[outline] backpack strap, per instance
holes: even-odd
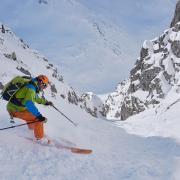
[[[28,84],[30,84],[28,83],[30,82],[26,83],[23,85],[22,86],[10,99],[9,102],[10,102],[18,106],[26,107],[22,104],[22,101],[23,99],[16,98],[15,95],[20,89],[24,87]]]
[[[19,99],[13,96],[9,102],[10,102],[18,106],[26,107],[22,104],[22,100],[24,99]]]

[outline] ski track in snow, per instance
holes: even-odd
[[[84,119],[79,120],[79,125],[78,129],[69,126],[66,128],[66,132],[61,129],[57,132],[52,132],[48,130],[48,126],[66,126],[64,120],[62,119],[54,124],[49,120],[45,128],[53,138],[61,137],[65,139],[66,134],[70,135],[73,138],[69,141],[76,142],[77,146],[94,149],[92,155],[84,155],[74,154],[65,150],[59,150],[53,147],[46,147],[32,143],[24,138],[24,137],[32,136],[32,132],[28,131],[26,127],[16,128],[0,132],[0,172],[2,180],[33,180],[50,180],[54,179],[67,180],[103,180],[172,180],[177,179],[179,174],[180,156],[180,145],[170,138],[152,137],[146,138],[128,134],[122,129],[115,126],[110,122],[105,121],[98,119],[94,119],[90,116],[85,114],[80,114]],[[7,114],[4,112],[0,117],[0,127],[10,126]],[[81,117],[76,114],[76,117],[80,118]],[[52,112],[49,116],[53,117]]]

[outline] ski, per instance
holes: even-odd
[[[86,149],[75,147],[67,146],[57,143],[55,143],[55,147],[58,149],[65,149],[69,150],[73,153],[82,154],[91,154],[92,152],[92,150],[90,149]]]
[[[86,149],[72,146],[66,145],[61,144],[61,143],[56,140],[50,140],[50,138],[47,144],[44,144],[36,143],[33,138],[27,137],[24,138],[35,143],[39,145],[51,147],[54,147],[58,149],[63,150],[61,149],[67,150],[73,153],[80,154],[91,154],[92,152],[92,150],[90,149]]]

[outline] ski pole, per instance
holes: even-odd
[[[17,125],[13,126],[5,127],[6,128],[1,128],[0,130],[4,130],[8,129],[22,126],[35,123],[37,122],[41,122],[38,120],[36,121],[34,121],[30,122]]]
[[[74,122],[63,113],[57,108],[53,105],[51,106],[55,109],[63,116],[68,120],[75,126],[76,126],[78,125]]]

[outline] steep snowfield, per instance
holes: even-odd
[[[93,149],[93,154],[89,155],[79,155],[63,150],[58,150],[53,147],[46,147],[30,142],[23,137],[32,137],[32,133],[25,127],[21,127],[3,131],[0,131],[0,172],[2,180],[10,180],[14,179],[23,180],[59,179],[64,180],[102,180],[100,179],[109,180],[153,180],[165,180],[174,179],[178,180],[180,159],[180,147],[173,139],[156,137],[148,138],[144,138],[132,135],[128,135],[126,132],[110,123],[99,119],[94,119],[89,115],[77,107],[68,104],[63,101],[59,102],[55,102],[60,109],[68,116],[78,123],[78,127],[74,127],[55,111],[49,108],[44,108],[40,105],[41,112],[48,118],[48,122],[45,125],[45,131],[47,135],[55,139],[57,139],[62,143],[69,145],[65,140],[71,141],[80,147],[91,148]],[[5,110],[5,102],[1,101],[0,127],[10,126],[9,118]],[[23,121],[17,119],[16,124],[24,123]]]

